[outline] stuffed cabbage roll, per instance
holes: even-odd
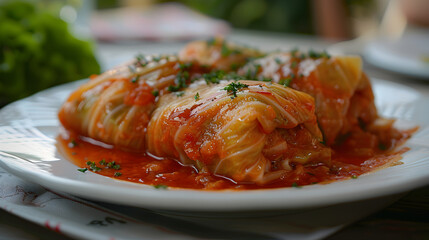
[[[229,178],[237,182],[251,182],[262,184],[278,179],[290,171],[293,164],[307,164],[311,162],[322,162],[329,163],[331,155],[330,149],[321,143],[323,139],[316,120],[314,100],[311,96],[280,85],[253,81],[224,81],[217,85],[210,85],[192,86],[180,97],[173,94],[164,95],[160,100],[149,124],[147,132],[147,143],[148,151],[156,156],[163,157],[169,157],[179,160],[182,164],[195,166],[199,171],[207,171],[211,173]]]
[[[309,94],[315,98],[316,108],[316,113],[319,125],[323,133],[326,144],[329,146],[340,143],[344,136],[357,126],[370,125],[377,117],[377,112],[374,103],[374,98],[369,80],[362,71],[362,62],[359,56],[347,56],[331,57],[325,53],[318,53],[310,51],[308,55],[293,51],[290,53],[277,53],[271,54],[263,58],[257,59],[249,63],[238,71],[241,75],[245,75],[256,80],[263,80],[275,82]]]
[[[229,42],[219,37],[213,38],[206,41],[195,41],[190,43],[183,49],[179,52],[179,59],[186,62],[197,62],[201,65],[206,67],[211,70],[233,71],[244,65],[249,59],[263,56],[262,53],[255,49],[243,46]]]
[[[139,56],[132,62],[118,67],[92,79],[74,91],[60,109],[59,119],[65,128],[76,132],[80,134],[118,147],[135,151],[145,151],[145,140],[146,128],[154,108],[157,97],[167,92],[174,92],[186,87],[193,75],[198,75],[198,68],[197,64],[179,62],[175,56]]]

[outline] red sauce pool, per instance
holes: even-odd
[[[313,184],[323,184],[338,180],[355,178],[362,174],[385,167],[391,166],[398,163],[401,158],[401,154],[409,150],[405,148],[398,151],[378,154],[374,157],[369,158],[348,156],[340,153],[334,154],[331,164],[329,167],[324,164],[318,164],[305,166],[301,165],[294,165],[292,171],[278,181],[261,186],[253,183],[236,183],[229,179],[203,172],[199,172],[191,166],[183,166],[173,159],[163,158],[156,158],[147,154],[127,152],[119,149],[109,148],[90,143],[87,139],[80,137],[77,134],[71,133],[61,135],[57,138],[60,151],[82,171],[86,168],[91,171],[89,162],[94,162],[96,167],[101,168],[96,173],[104,176],[126,181],[151,185],[158,187],[164,187],[164,186],[190,189],[213,190],[236,189],[236,190],[282,188],[285,187],[296,187]],[[120,166],[115,169],[106,165],[108,163],[113,161]],[[104,164],[99,163],[104,160]]]

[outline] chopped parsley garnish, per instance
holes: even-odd
[[[160,56],[155,56],[151,59],[153,59],[153,61],[158,62],[162,59],[161,58]]]
[[[88,161],[86,164],[89,166],[89,169],[95,172],[97,172],[101,170],[102,169],[98,167],[95,162]]]
[[[138,79],[138,76],[134,76],[131,80],[132,83],[136,83]]]
[[[359,177],[355,175],[352,175],[351,178],[353,179],[357,179]]]
[[[282,63],[281,59],[277,58],[275,58],[275,62],[280,65],[281,63],[282,65]]]
[[[106,165],[107,164],[105,160],[106,159],[102,159],[99,163],[101,165]]]
[[[117,165],[115,161],[113,161],[108,163],[107,162],[107,167],[110,168],[116,169],[116,170],[120,169],[120,165],[118,163]]]
[[[176,92],[183,88],[186,88],[187,86],[186,82],[189,78],[189,72],[185,71],[180,71],[176,76],[175,81],[174,81],[176,85],[175,86],[171,85],[169,86],[167,90],[171,92]]]
[[[167,185],[160,184],[152,186],[156,189],[160,189],[164,190],[168,189],[168,186]]]
[[[328,60],[331,56],[324,50],[323,52],[317,52],[311,49],[310,49],[308,53],[308,56],[311,58],[328,58]]]
[[[89,169],[87,168],[82,168],[80,169],[76,169],[79,171],[83,173],[84,173]]]
[[[240,50],[236,49],[230,49],[227,45],[225,40],[222,44],[221,53],[222,57],[226,57],[231,55],[234,54],[240,54],[241,52]]]
[[[292,183],[292,187],[297,188],[299,188],[302,187],[297,184],[299,183],[294,182]]]
[[[202,75],[202,77],[206,82],[207,84],[214,83],[212,84],[217,84],[221,81],[220,80],[224,79],[225,73],[224,71],[220,70],[219,71],[215,71],[208,73]]]
[[[135,65],[138,67],[141,66],[141,67],[145,67],[148,63],[148,62],[143,54],[138,54],[136,57],[137,62],[136,63]]]
[[[155,90],[151,92],[153,96],[157,97],[159,95],[159,91],[157,90]]]
[[[200,97],[199,93],[198,94],[198,91],[194,97],[196,101],[198,101]]]
[[[209,73],[203,74],[202,77],[206,82],[208,84],[216,84],[220,83],[221,80],[242,80],[246,79],[246,77],[241,75],[239,75],[236,73],[230,73],[226,74],[224,71],[220,70],[216,71],[213,71]]]
[[[193,64],[194,63],[190,62],[188,63],[179,63],[179,69],[183,70],[191,68]]]
[[[77,142],[75,140],[71,140],[68,145],[69,148],[73,148],[77,146]]]
[[[116,177],[122,176],[122,173],[120,172],[115,172],[114,175]]]
[[[229,93],[232,93],[233,95],[234,96],[230,98],[233,99],[236,97],[237,97],[237,91],[243,88],[247,88],[248,86],[248,85],[238,82],[232,82],[228,85],[222,89],[225,90]]]
[[[292,80],[292,78],[288,77],[290,78],[282,79],[280,80],[279,83],[280,84],[286,87],[290,87],[289,86]]]
[[[297,66],[297,62],[296,61],[292,61],[291,66],[291,68],[295,68]]]

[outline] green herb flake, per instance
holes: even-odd
[[[355,175],[352,175],[351,178],[353,179],[357,179],[359,177]]]
[[[230,98],[233,99],[236,97],[237,97],[237,91],[243,88],[247,88],[248,86],[248,85],[238,82],[233,82],[227,85],[227,86],[222,89],[225,90],[229,93],[232,93],[233,95],[234,96]]]
[[[90,169],[95,172],[101,171],[101,168],[96,166],[97,165],[92,165],[91,164]]]
[[[277,58],[274,59],[276,63],[280,65],[281,63],[282,65],[282,63],[281,59]]]
[[[282,79],[280,80],[279,83],[280,84],[286,87],[290,87],[289,86],[292,80],[292,78],[288,77],[290,78]]]
[[[207,85],[212,84],[217,84],[221,81],[220,80],[224,79],[225,75],[225,72],[221,70],[217,71],[215,71],[208,73],[202,75],[202,77],[206,82]]]
[[[185,88],[189,85],[186,84],[186,82],[189,78],[189,72],[185,71],[180,71],[176,76],[175,81],[174,81],[176,85],[171,85],[166,89],[171,92],[176,92],[183,88]]]
[[[314,176],[316,175],[310,172],[306,172],[308,175]]]
[[[311,58],[328,58],[328,60],[331,56],[325,51],[321,52],[317,52],[311,49],[310,49],[308,53],[308,56]]]
[[[116,164],[115,165],[114,164],[112,168],[116,170],[119,170],[120,169],[120,165]]]
[[[198,101],[200,97],[199,93],[197,92],[195,96],[194,95],[195,101]]]
[[[227,45],[225,40],[222,44],[221,51],[222,58],[223,57],[227,57],[234,54],[240,54],[241,52],[240,50],[236,49],[230,49]]]
[[[297,64],[297,62],[296,61],[292,61],[291,66],[291,68],[296,68]]]
[[[138,54],[136,57],[136,61],[135,66],[137,67],[141,66],[139,67],[145,67],[148,63],[148,61],[147,61],[145,56],[142,54]]]
[[[168,189],[168,186],[167,185],[159,184],[157,185],[152,186],[156,189],[164,190]]]
[[[302,187],[297,184],[299,183],[293,182],[292,185],[292,187],[296,188],[300,188]]]
[[[77,142],[75,140],[71,140],[68,145],[69,148],[73,148],[77,146]]]
[[[171,92],[175,92],[179,91],[180,87],[171,85],[169,86],[168,86],[167,90]]]
[[[191,68],[193,64],[194,63],[190,62],[188,63],[179,63],[179,69],[184,70]]]
[[[138,76],[134,76],[131,80],[132,83],[136,83],[138,79]]]
[[[155,56],[151,59],[153,59],[153,61],[158,62],[162,59],[161,58],[160,56]]]
[[[84,173],[89,169],[87,168],[82,168],[80,169],[76,169],[79,171],[83,173]]]
[[[153,96],[157,97],[158,95],[159,97],[159,91],[157,90],[155,90],[151,92]]]
[[[122,174],[121,172],[115,172],[114,175],[115,177],[119,177],[123,175]]]
[[[101,165],[106,165],[107,164],[105,160],[106,159],[102,159],[99,163]]]

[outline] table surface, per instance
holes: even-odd
[[[396,202],[384,209],[346,227],[327,238],[329,239],[377,239],[382,237],[392,239],[429,239],[429,185],[410,192]],[[286,50],[298,46],[302,49],[325,49],[333,45],[332,43],[311,37],[295,36],[261,32],[235,31],[227,37],[234,41],[254,46],[259,46],[263,50],[267,51],[281,49]],[[185,42],[172,42],[168,43],[150,42],[123,42],[121,43],[98,43],[97,48],[97,53],[103,67],[107,69],[133,57],[138,53],[168,53],[175,52],[186,44]],[[71,239],[63,235],[60,235],[43,227],[20,218],[0,209],[0,239]],[[382,70],[364,63],[364,71],[372,78],[387,79],[410,87],[429,97],[429,81],[416,79]]]

